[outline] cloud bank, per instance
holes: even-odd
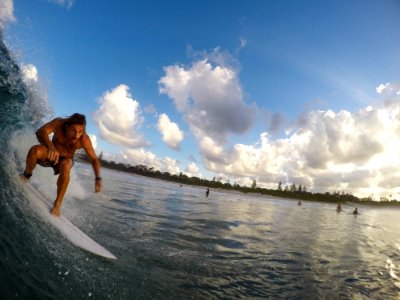
[[[215,65],[209,60],[203,59],[194,62],[190,67],[175,65],[164,68],[166,75],[159,80],[160,92],[169,96],[190,127],[198,142],[205,167],[216,174],[223,174],[231,178],[256,178],[259,185],[275,189],[279,181],[285,184],[297,183],[315,191],[332,191],[340,190],[362,196],[368,196],[373,193],[380,194],[400,194],[399,184],[400,180],[400,137],[400,85],[392,83],[381,84],[376,89],[378,94],[384,95],[387,101],[374,107],[369,106],[354,112],[344,111],[311,111],[299,119],[297,129],[291,131],[283,138],[272,140],[268,131],[261,133],[258,141],[254,145],[236,144],[227,149],[226,144],[229,135],[244,133],[252,126],[257,110],[245,103],[241,86],[235,69],[225,65]],[[282,123],[278,115],[274,123]]]
[[[245,176],[256,178],[267,187],[275,188],[280,180],[284,184],[294,183],[304,185],[316,191],[326,191],[341,190],[368,197],[372,193],[395,194],[400,192],[399,186],[400,174],[400,98],[398,101],[385,103],[378,107],[367,107],[354,113],[346,111],[311,111],[302,121],[300,127],[285,138],[270,140],[267,132],[262,133],[258,142],[254,145],[235,144],[231,149],[223,149],[217,154],[228,158],[222,161],[206,161],[206,167],[210,170],[234,176]]]
[[[178,165],[180,163],[174,159],[169,157],[159,158],[151,152],[147,151],[142,148],[138,149],[125,149],[120,153],[116,154],[112,153],[105,153],[104,155],[105,159],[124,163],[136,165],[143,165],[148,168],[152,168],[161,172],[168,172],[172,174],[180,174],[181,170]]]

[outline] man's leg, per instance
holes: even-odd
[[[60,174],[57,181],[57,197],[54,203],[53,209],[51,210],[51,214],[55,215],[56,216],[60,216],[61,214],[61,207],[64,196],[69,183],[70,177],[70,171],[72,167],[73,163],[72,159],[68,158],[64,158],[59,162],[60,166]]]
[[[47,149],[45,146],[41,145],[36,145],[31,147],[27,155],[26,162],[26,167],[24,172],[22,176],[25,180],[29,180],[36,165],[38,160],[46,160],[47,156]]]

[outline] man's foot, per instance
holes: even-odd
[[[29,174],[25,172],[21,174],[20,173],[20,178],[21,178],[24,183],[25,181],[25,183],[29,181],[29,180],[32,175],[33,174]]]
[[[59,208],[53,207],[50,212],[53,216],[59,217],[61,216],[61,212]]]

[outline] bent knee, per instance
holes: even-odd
[[[73,160],[70,158],[63,158],[59,163],[61,173],[62,172],[69,172],[73,165]]]
[[[29,151],[29,155],[34,155],[37,160],[44,159],[47,157],[47,153],[48,149],[44,146],[39,144],[40,145],[35,145],[31,147]]]

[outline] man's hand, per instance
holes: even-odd
[[[102,182],[101,178],[96,178],[95,183],[95,190],[96,194],[98,192],[100,192],[102,186]]]
[[[52,162],[55,164],[53,165],[57,165],[59,160],[59,153],[54,146],[55,145],[52,145],[48,147],[47,159]]]

